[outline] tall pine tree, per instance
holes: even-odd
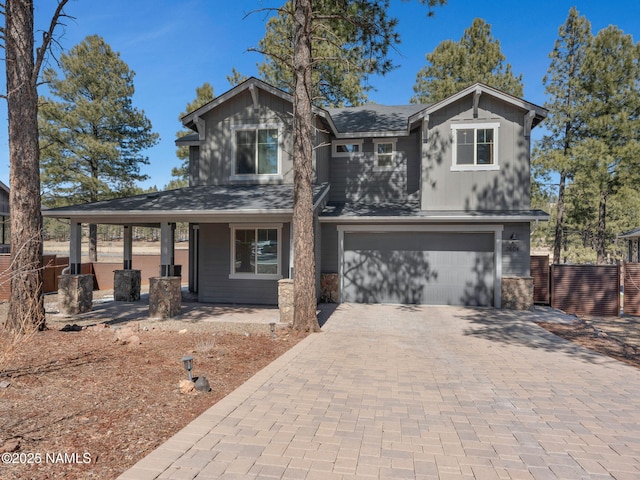
[[[86,38],[60,58],[61,78],[53,68],[45,70],[44,77],[53,96],[60,99],[42,98],[39,118],[41,157],[41,176],[46,204],[51,205],[91,202],[131,193],[138,182],[147,178],[139,169],[150,161],[141,152],[157,143],[158,135],[152,132],[152,125],[143,112],[132,105],[134,73],[100,36],[94,35]],[[96,261],[97,227],[90,225],[90,261]]]
[[[598,263],[605,263],[608,243],[613,239],[613,233],[607,228],[608,208],[611,198],[624,187],[640,188],[640,88],[640,45],[633,42],[633,38],[614,26],[610,26],[597,33],[586,52],[581,73],[581,109],[580,116],[583,140],[573,149],[576,161],[576,172],[575,181],[577,188],[582,183],[584,189],[589,188],[595,193],[595,225],[594,244]]]
[[[553,260],[556,264],[561,262],[561,250],[565,236],[565,192],[567,181],[572,181],[575,170],[575,162],[573,162],[572,149],[581,139],[583,122],[581,108],[582,97],[581,90],[583,83],[581,74],[586,50],[592,38],[590,23],[585,17],[581,16],[576,8],[572,7],[565,22],[559,29],[559,36],[550,55],[551,61],[548,71],[543,80],[549,100],[544,105],[550,112],[545,122],[547,133],[541,140],[533,158],[533,164],[544,172],[557,172],[559,178],[556,204],[555,227],[553,246]]]
[[[519,97],[523,95],[522,75],[514,76],[511,65],[504,63],[505,57],[501,51],[500,42],[492,37],[490,25],[480,18],[476,18],[465,32],[459,42],[448,40],[442,42],[430,53],[426,55],[428,64],[418,72],[414,89],[415,95],[411,98],[411,103],[432,103],[443,99],[477,82],[481,82],[490,86]]]

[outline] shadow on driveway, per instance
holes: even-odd
[[[457,316],[470,322],[469,326],[464,331],[465,335],[484,338],[492,342],[523,346],[535,349],[542,349],[548,352],[560,352],[590,363],[600,363],[611,360],[609,357],[587,349],[555,335],[534,323],[535,321],[571,323],[574,317],[550,310],[518,311],[490,309],[467,309],[465,313]]]

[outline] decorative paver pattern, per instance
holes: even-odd
[[[393,479],[640,479],[640,370],[576,346],[550,334],[531,322],[541,314],[447,307],[376,306],[343,304],[332,314],[322,333],[311,335],[120,476],[120,480],[270,478],[299,479],[386,478]]]

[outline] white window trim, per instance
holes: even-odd
[[[396,150],[397,138],[378,138],[373,140],[374,148],[374,170],[381,171],[387,171],[394,170],[396,166],[397,152]],[[378,144],[392,144],[391,165],[387,166],[380,166],[378,163]]]
[[[500,169],[499,160],[499,132],[500,122],[488,122],[486,123],[471,123],[453,124],[451,125],[452,135],[452,158],[451,171],[495,171]],[[458,129],[494,129],[494,160],[493,164],[487,165],[456,165],[457,151],[457,143],[456,141]]]
[[[282,179],[282,161],[283,141],[282,137],[284,129],[282,124],[240,124],[231,126],[231,173],[229,177],[231,181],[238,180],[250,180],[273,179],[275,180]],[[236,155],[237,151],[236,140],[236,132],[246,130],[261,130],[264,129],[278,129],[277,173],[273,174],[236,174]]]
[[[363,147],[364,141],[361,139],[351,139],[347,140],[332,140],[332,156],[346,158],[356,156],[361,156],[363,153]],[[359,146],[359,152],[355,153],[345,152],[337,152],[337,147],[341,145],[349,145],[354,144]]]
[[[230,246],[231,244],[230,270],[229,279],[262,280],[278,280],[282,278],[281,270],[282,252],[282,223],[269,223],[265,224],[230,224]],[[277,274],[235,273],[235,259],[236,255],[235,246],[235,234],[236,230],[248,230],[252,229],[277,229]]]

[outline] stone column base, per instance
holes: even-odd
[[[280,316],[280,323],[293,323],[294,317],[294,304],[293,283],[293,279],[282,279],[278,281],[278,304]]]
[[[527,310],[533,306],[533,277],[502,277],[502,309]]]
[[[94,279],[94,275],[90,274],[84,274],[80,275],[62,275],[58,277],[58,302],[60,314],[74,315],[89,312],[92,308]]]
[[[114,270],[114,300],[126,302],[136,301],[140,300],[141,282],[141,270]]]
[[[180,314],[181,308],[181,277],[151,277],[149,280],[149,316],[153,318],[171,318]]]

